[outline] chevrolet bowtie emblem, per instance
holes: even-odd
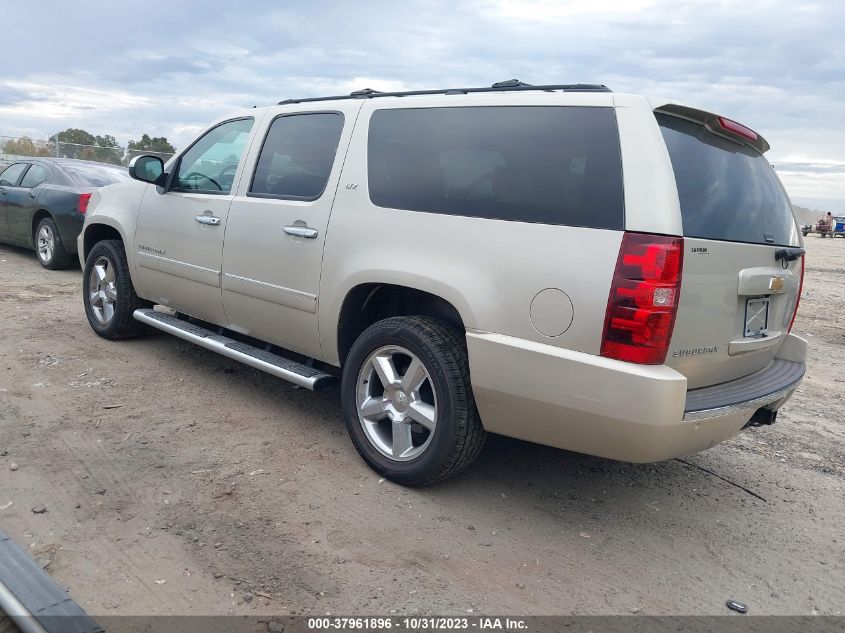
[[[773,276],[770,280],[769,288],[772,292],[777,293],[782,292],[784,287],[785,282],[783,277]]]

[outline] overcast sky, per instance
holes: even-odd
[[[179,148],[207,123],[235,107],[271,104],[288,97],[343,93],[360,88],[391,89],[486,85],[514,77],[530,83],[599,82],[617,91],[664,96],[736,119],[763,134],[773,147],[769,154],[795,203],[845,213],[845,0],[785,0],[592,0],[572,2],[499,0],[437,1],[283,1],[147,0],[140,2],[74,2],[3,2],[3,64],[0,70],[0,135],[44,137],[67,127],[81,127],[95,134],[113,134],[122,144],[145,133],[166,137]]]

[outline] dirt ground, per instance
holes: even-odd
[[[492,436],[476,465],[458,478],[427,489],[411,491],[381,480],[360,461],[341,425],[338,392],[313,394],[161,333],[124,343],[98,339],[84,320],[79,270],[43,271],[32,253],[0,245],[0,527],[31,552],[91,615],[146,614],[469,614],[725,614],[727,598],[746,602],[752,614],[842,614],[845,609],[845,291],[845,241],[809,236],[805,290],[795,331],[811,340],[808,377],[773,427],[754,429],[702,454],[653,465],[629,465]]]

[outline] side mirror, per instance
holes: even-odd
[[[128,165],[128,172],[131,178],[144,182],[155,184],[161,184],[162,177],[164,174],[164,164],[161,158],[151,155],[140,155],[133,158]]]

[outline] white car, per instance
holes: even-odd
[[[647,463],[709,448],[750,425],[771,423],[804,374],[807,342],[791,333],[803,276],[802,239],[787,196],[766,158],[767,141],[740,123],[704,111],[588,85],[531,86],[510,80],[487,88],[385,93],[366,90],[345,96],[285,101],[276,106],[252,109],[218,120],[166,165],[153,155],[136,158],[129,169],[136,182],[108,187],[93,197],[79,242],[86,311],[93,330],[105,338],[132,337],[150,325],[313,390],[340,380],[344,418],[355,447],[374,470],[402,484],[423,485],[454,474],[473,462],[488,431],[618,460]]]

